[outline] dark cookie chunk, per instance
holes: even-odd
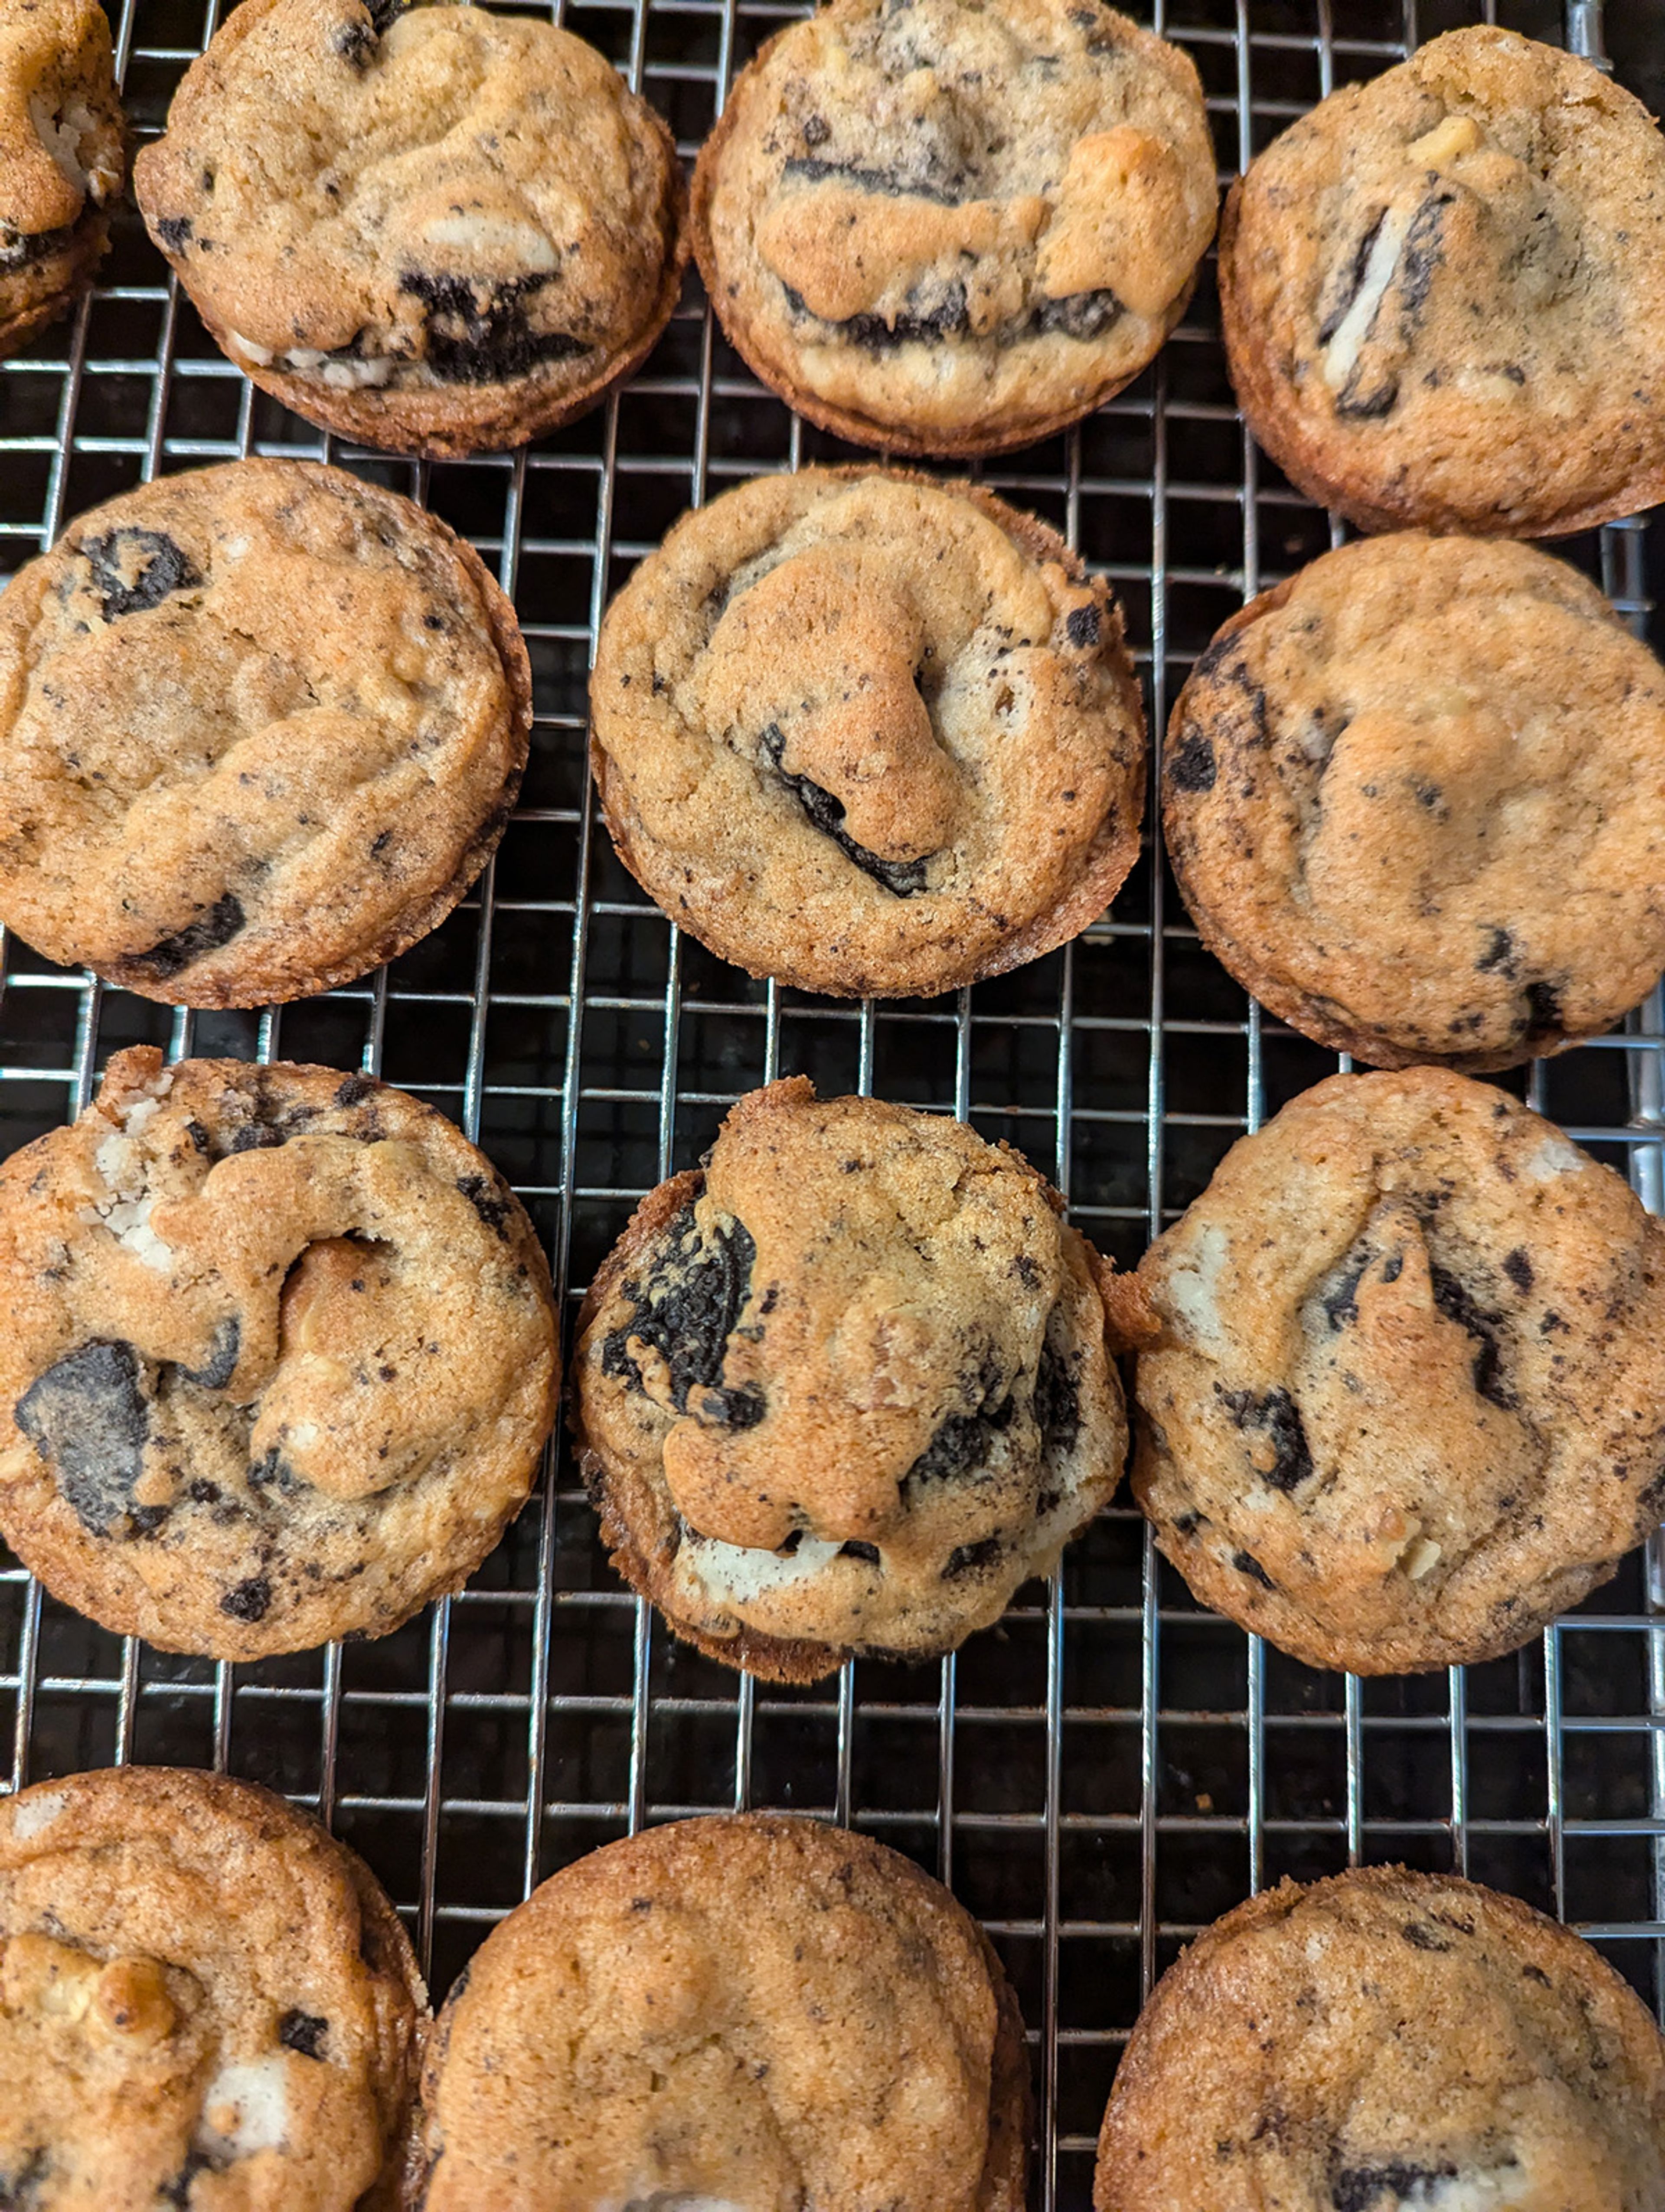
[[[245,0],[186,73],[168,112],[167,132],[135,162],[135,189],[150,228],[218,343],[252,380],[310,420],[380,447],[447,457],[517,445],[586,410],[645,358],[675,307],[686,256],[682,173],[667,127],[599,54],[571,33],[521,13],[366,0]]]
[[[0,1532],[51,1589],[106,1627],[172,1649],[239,1659],[302,1649],[349,1632],[382,1635],[471,1572],[526,1495],[552,1416],[558,1365],[547,1269],[530,1224],[513,1195],[450,1123],[398,1091],[327,1069],[192,1060],[164,1068],[160,1053],[140,1047],[112,1059],[97,1102],[76,1123],[36,1141],[0,1168],[6,1330],[0,1338]]]
[[[1486,1659],[1516,1648],[1603,1580],[1665,1513],[1665,1380],[1656,1352],[1665,1325],[1665,1234],[1619,1177],[1501,1091],[1442,1070],[1332,1078],[1233,1147],[1200,1200],[1148,1253],[1138,1273],[1162,1335],[1139,1358],[1134,1492],[1195,1594],[1307,1663],[1381,1674]]]
[[[1096,2212],[1212,2212],[1255,2203],[1288,2212],[1467,2212],[1542,2206],[1560,2212],[1651,2212],[1665,2201],[1665,2043],[1642,2002],[1599,1954],[1570,1931],[1514,1899],[1453,1878],[1370,1867],[1301,1888],[1288,1881],[1249,1900],[1206,1930],[1160,1982],[1121,2059],[1099,2140]]]
[[[1106,1351],[1105,1266],[1056,1216],[1047,1186],[1014,1155],[995,1152],[961,1124],[860,1098],[820,1102],[799,1078],[752,1094],[731,1112],[703,1173],[684,1176],[651,1193],[593,1284],[580,1316],[573,1415],[587,1481],[619,1571],[660,1607],[672,1628],[705,1650],[771,1679],[814,1680],[854,1650],[916,1657],[949,1649],[998,1616],[1018,1584],[1048,1565],[1115,1486],[1126,1442],[1119,1384]]]

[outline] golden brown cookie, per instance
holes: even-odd
[[[856,1650],[918,1658],[943,1653],[998,1618],[1021,1583],[1044,1572],[1115,1487],[1127,1446],[1121,1391],[1105,1345],[1108,1266],[1057,1215],[1062,1201],[1016,1152],[987,1145],[966,1125],[862,1097],[821,1101],[801,1076],[750,1094],[730,1112],[706,1166],[650,1192],[592,1285],[580,1317],[572,1413],[584,1468],[617,1568],[701,1650],[769,1679],[815,1680]]]
[[[1590,582],[1529,546],[1405,533],[1332,550],[1230,619],[1195,666],[1174,708],[1164,759],[1164,829],[1181,890],[1205,943],[1257,1000],[1317,1042],[1389,1067],[1434,1060],[1470,1073],[1507,1066],[1608,1030],[1647,994],[1665,965],[1665,672]]]
[[[814,470],[756,479],[683,518],[608,609],[592,681],[591,767],[619,856],[667,915],[725,959],[805,988],[842,996],[936,994],[1037,957],[1085,930],[1117,891],[1138,854],[1145,777],[1145,723],[1116,603],[1053,532],[978,489],[867,470]]]
[[[1310,1665],[1384,1674],[1481,1661],[1511,1650],[1599,1584],[1665,1515],[1665,1231],[1618,1176],[1503,1091],[1442,1070],[1330,1078],[1231,1148],[1203,1194],[1145,1256],[1136,1277],[1163,1333],[1139,1361],[1134,1490],[1167,1555],[1200,1598]]]
[[[1219,283],[1228,362],[1241,406],[1255,436],[1301,490],[1369,531],[1413,526],[1524,538],[1580,531],[1665,498],[1665,142],[1643,104],[1585,60],[1501,29],[1475,26],[1441,36],[1374,82],[1340,89],[1282,133],[1231,191],[1220,230]]]
[[[411,501],[328,466],[257,459],[153,481],[82,516],[52,550],[23,568],[0,596],[0,917],[39,951],[154,999],[210,1008],[287,1000],[349,981],[404,951],[449,915],[491,854],[508,819],[527,756],[532,711],[528,657],[509,603],[471,545]]]
[[[108,1628],[168,1649],[246,1660],[347,1635],[384,1635],[473,1572],[527,1495],[554,1413],[559,1362],[548,1268],[531,1222],[491,1165],[434,1109],[368,1077],[319,1067],[190,1060],[167,1068],[152,1048],[117,1054],[96,1101],[76,1122],[38,1139],[0,1168],[0,1533],[50,1589]]]
[[[135,188],[149,227],[218,343],[255,383],[310,420],[375,446],[444,458],[519,445],[586,411],[645,359],[675,307],[686,258],[684,179],[669,129],[597,52],[570,33],[526,15],[392,0],[243,0],[184,76],[162,137],[136,161]]]
[[[760,377],[820,427],[896,453],[974,456],[1030,443],[1076,421],[1128,383],[1153,356],[1182,313],[1215,224],[1218,189],[1201,87],[1190,58],[1097,0],[1010,0],[996,11],[956,0],[835,0],[773,38],[737,81],[696,169],[692,204],[695,252],[724,332]]]
[[[76,301],[106,249],[112,213],[125,175],[125,125],[113,80],[112,44],[107,17],[94,0],[0,0],[0,357],[13,354]]]
[[[1600,1955],[1568,1929],[1510,1898],[1458,1879],[1389,1867],[1362,1869],[1303,1888],[1289,1881],[1243,1904],[1206,1930],[1162,1979],[1122,2057],[1099,2141],[1096,2212],[1656,2212],[1665,2202],[1665,2044],[1641,2002]]]
[[[1022,2212],[1028,2077],[1018,2004],[987,1936],[946,1890],[906,1859],[864,1837],[799,1818],[749,1814],[684,1820],[608,1845],[566,1867],[493,1931],[453,1991],[438,2022],[422,2081],[427,2212]]]
[[[37,2212],[391,2212],[398,2201],[428,2002],[408,1939],[370,1870],[313,1820],[258,1786],[191,1770],[125,1766],[42,1783],[0,1802],[0,2204]]]

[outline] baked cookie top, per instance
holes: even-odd
[[[724,331],[760,376],[812,422],[896,453],[971,455],[1033,441],[1085,414],[1139,374],[1179,319],[1216,221],[1218,187],[1200,84],[1189,58],[1097,0],[1009,0],[997,10],[946,0],[836,0],[771,40],[737,81],[695,172],[694,248]]]
[[[1220,235],[1219,279],[1230,372],[1253,432],[1298,487],[1368,530],[1412,525],[1526,538],[1583,529],[1665,497],[1665,142],[1643,104],[1585,61],[1501,29],[1476,27],[1447,33],[1374,82],[1338,91],[1281,134],[1231,191]]]
[[[39,1784],[0,1802],[0,2202],[26,2212],[392,2212],[428,2006],[409,1941],[369,1869],[314,1821],[257,1786],[196,1771],[128,1766]]]
[[[125,175],[125,124],[113,87],[109,21],[95,0],[6,0],[0,7],[0,282],[21,265],[66,244],[69,234],[88,210],[101,210],[119,195]]]
[[[746,2212],[1022,2212],[1027,2084],[1018,2006],[987,1936],[945,1889],[899,1855],[860,1836],[803,1819],[753,1814],[684,1820],[605,1846],[562,1869],[490,1934],[441,2014],[423,2076],[428,2212],[610,2212],[622,2204],[746,2207]]]
[[[547,1267],[530,1221],[491,1165],[434,1109],[371,1078],[321,1067],[190,1060],[166,1068],[155,1048],[136,1047],[112,1058],[97,1100],[73,1125],[48,1133],[0,1167],[0,1532],[54,1592],[106,1626],[167,1648],[238,1660],[307,1648],[349,1632],[382,1635],[473,1571],[526,1496],[554,1412],[558,1358]]]
[[[658,337],[681,289],[683,179],[667,128],[600,55],[574,34],[526,15],[395,0],[244,0],[186,73],[169,111],[166,135],[135,162],[135,188],[149,227],[217,340],[247,373],[308,416],[380,444],[442,453],[517,442],[584,408]]]
[[[651,1192],[593,1284],[580,1316],[574,1419],[615,1564],[699,1647],[765,1675],[812,1680],[856,1649],[923,1656],[945,1651],[997,1618],[1022,1582],[1043,1571],[1115,1486],[1127,1445],[1121,1389],[1106,1349],[1105,1264],[1058,1217],[1056,1195],[1028,1163],[960,1123],[863,1097],[820,1100],[801,1076],[752,1092],[730,1112],[706,1167]]]
[[[532,708],[528,659],[510,605],[471,546],[409,501],[327,466],[284,460],[246,460],[151,482],[82,516],[49,553],[27,564],[0,596],[0,916],[39,951],[155,999],[203,1006],[250,1006],[327,988],[392,957],[447,915],[482,868],[507,820],[527,754]]]
[[[1145,726],[1116,604],[1052,531],[977,489],[866,471],[814,470],[756,479],[683,518],[608,609],[592,681],[592,767],[619,856],[665,912],[716,952],[750,970],[837,996],[934,994],[1035,957],[1079,933],[1104,909],[1137,856],[1144,787]]]
[[[1444,1071],[1425,1069],[1322,1082],[1231,1149],[1204,1194],[1142,1261],[1138,1276],[1164,1334],[1139,1359],[1134,1488],[1166,1553],[1199,1597],[1309,1664],[1382,1674],[1487,1659],[1512,1650],[1592,1589],[1665,1516],[1665,1232],[1619,1178],[1504,1092]]]
[[[1591,584],[1562,562],[1526,546],[1404,533],[1333,550],[1231,619],[1198,663],[1176,705],[1164,752],[1164,822],[1176,872],[1203,939],[1247,989],[1311,1037],[1382,1066],[1435,1060],[1472,1071],[1508,1066],[1608,1029],[1649,991],[1665,963],[1665,672]]]
[[[1302,1888],[1289,1881],[1245,1903],[1204,1933],[1165,1976],[1140,2019],[1118,2070],[1100,2142],[1095,2195],[1097,2212],[1210,2212],[1250,2203],[1290,2212],[1647,2212],[1665,2201],[1665,2044],[1641,2002],[1594,1948],[1516,1899],[1451,1877],[1369,1867]]]

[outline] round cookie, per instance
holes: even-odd
[[[1218,276],[1228,363],[1242,410],[1256,438],[1298,488],[1366,531],[1413,526],[1524,538],[1582,531],[1665,498],[1665,142],[1643,104],[1584,60],[1500,29],[1476,27],[1447,33],[1374,82],[1340,89],[1282,133],[1232,189],[1221,224]]]
[[[155,480],[82,516],[52,550],[23,568],[0,596],[0,917],[40,952],[153,999],[209,1008],[283,1001],[348,981],[404,951],[448,915],[484,866],[507,822],[528,753],[532,707],[528,658],[509,603],[471,546],[407,499],[314,463],[253,459]]]
[[[833,2212],[1022,2212],[1027,2126],[1027,2069],[1018,2004],[987,1937],[945,1889],[899,1855],[861,1836],[800,1818],[746,1814],[688,1820],[605,1846],[562,1869],[492,1931],[441,2011],[422,2076],[426,2212],[612,2212],[620,2205]]]
[[[1504,1092],[1442,1070],[1326,1080],[1232,1147],[1202,1195],[1146,1255],[1136,1276],[1161,1334],[1139,1361],[1134,1492],[1195,1595],[1309,1665],[1376,1674],[1487,1660],[1513,1650],[1597,1585],[1665,1516],[1665,1231],[1619,1178]]]
[[[603,625],[592,683],[591,763],[604,813],[621,859],[666,914],[725,960],[833,996],[937,994],[1036,958],[1079,933],[1105,909],[1137,856],[1144,796],[1145,724],[1116,604],[1053,532],[978,489],[860,470],[813,470],[756,479],[684,517],[613,601]]]
[[[371,1078],[321,1067],[189,1060],[167,1068],[155,1048],[136,1047],[112,1058],[97,1100],[76,1123],[43,1136],[0,1167],[0,1533],[52,1591],[107,1628],[169,1649],[240,1661],[393,1630],[433,1598],[461,1586],[526,1498],[555,1412],[559,1358],[548,1269],[530,1220],[491,1165],[437,1111]]]
[[[773,38],[737,80],[694,173],[694,251],[724,331],[757,374],[811,422],[860,442],[903,454],[977,456],[1032,442],[1075,422],[1127,384],[1153,357],[1182,313],[1218,216],[1217,173],[1200,80],[1190,58],[1097,0],[1008,0],[999,10],[968,8],[957,0],[836,0]]]
[[[1173,710],[1164,757],[1164,825],[1183,897],[1205,942],[1239,981],[1269,1009],[1319,1042],[1389,1068],[1431,1060],[1470,1072],[1507,1066],[1608,1030],[1650,989],[1665,963],[1665,672],[1591,584],[1565,564],[1527,546],[1404,533],[1330,551],[1229,620],[1194,668]]]
[[[1665,2044],[1641,2002],[1599,1954],[1564,1927],[1508,1897],[1454,1877],[1369,1867],[1303,1887],[1288,1881],[1246,1902],[1207,1929],[1165,1975],[1140,2018],[1119,2068],[1100,2139],[1094,2198],[1097,2212],[1218,2212],[1252,2204],[1288,2212],[1652,2212],[1665,2201]]]
[[[135,162],[135,189],[149,229],[218,344],[255,383],[312,422],[378,447],[443,458],[520,445],[590,409],[646,358],[676,307],[686,258],[684,179],[669,130],[599,53],[573,33],[523,15],[386,0],[244,0],[186,73],[169,111],[166,134]]]
[[[204,1771],[125,1766],[43,1783],[0,1802],[0,2204],[44,2212],[394,2212],[405,2162],[427,2002],[408,1938],[369,1869],[316,1822],[261,1788]]]
[[[75,301],[105,252],[112,210],[125,176],[125,125],[114,83],[109,21],[95,0],[0,0],[0,358],[14,354]]]
[[[1021,1583],[1044,1572],[1115,1487],[1127,1447],[1121,1391],[1106,1345],[1110,1268],[1058,1215],[1062,1202],[1029,1164],[960,1123],[863,1097],[818,1101],[807,1078],[791,1078],[747,1096],[730,1112],[706,1165],[650,1192],[593,1282],[580,1316],[572,1413],[585,1475],[617,1570],[701,1650],[771,1680],[814,1681],[857,1651],[920,1659],[943,1654],[998,1618]]]

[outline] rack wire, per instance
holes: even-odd
[[[315,1808],[368,1857],[407,1915],[438,1997],[489,1927],[559,1864],[647,1820],[744,1806],[785,1806],[854,1823],[918,1857],[990,1926],[1030,2021],[1040,2114],[1033,2203],[1046,2212],[1089,2203],[1092,2142],[1119,2050],[1153,1979],[1200,1925],[1263,1884],[1388,1858],[1469,1873],[1563,1916],[1597,1942],[1656,2008],[1665,2002],[1665,1547],[1634,1554],[1614,1581],[1516,1657],[1443,1674],[1373,1682],[1306,1670],[1194,1604],[1124,1494],[1000,1625],[931,1667],[858,1663],[808,1692],[754,1684],[680,1647],[610,1572],[561,1438],[534,1500],[468,1589],[387,1639],[238,1668],[173,1657],[106,1634],[48,1597],[0,1550],[0,1776],[10,1784],[116,1760],[184,1761],[252,1776]],[[47,965],[15,939],[0,947],[0,1148],[9,1150],[82,1108],[110,1052],[137,1041],[185,1053],[316,1060],[382,1074],[451,1113],[514,1182],[546,1238],[568,1310],[645,1188],[696,1159],[736,1096],[783,1072],[953,1113],[1021,1146],[1069,1195],[1074,1218],[1125,1265],[1198,1193],[1228,1144],[1337,1063],[1255,1008],[1200,949],[1161,865],[1155,834],[1115,909],[1073,945],[996,982],[933,1003],[845,1006],[747,980],[670,927],[621,870],[588,802],[583,684],[608,597],[681,509],[760,471],[852,455],[760,391],[710,322],[696,283],[645,372],[602,410],[526,453],[435,466],[390,460],[325,438],[252,390],[209,341],[129,209],[92,299],[0,375],[0,567],[29,558],[82,509],[149,476],[255,452],[324,457],[418,497],[471,537],[515,598],[535,665],[538,717],[523,802],[474,896],[393,968],[320,999],[246,1016],[175,1013]],[[986,469],[987,483],[1060,526],[1123,597],[1156,730],[1194,655],[1236,605],[1334,542],[1336,532],[1255,451],[1232,406],[1207,283],[1154,369],[1079,429]],[[1197,60],[1227,174],[1336,84],[1377,72],[1434,32],[1484,18],[1601,55],[1597,1],[1316,0],[1159,0],[1151,21]],[[733,72],[796,8],[760,0],[570,0],[560,18],[611,56],[666,113],[691,157]],[[1527,1071],[1515,1086],[1665,1203],[1665,1008],[1657,992],[1620,1032]],[[201,0],[125,0],[112,14],[131,115],[147,137],[217,17]],[[1647,578],[1665,533],[1638,521],[1565,548],[1658,643]],[[1665,13],[1640,0],[1624,19],[1665,64]]]

